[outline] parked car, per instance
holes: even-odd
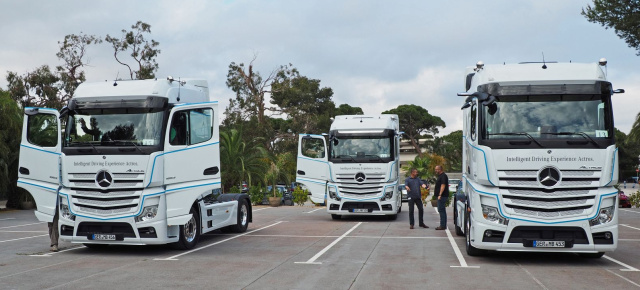
[[[281,193],[282,197],[281,204],[286,205],[292,206],[293,204],[293,198],[292,191],[289,190],[286,185],[276,185],[276,190],[277,190]],[[264,194],[268,197],[271,196],[272,192],[272,186],[267,186],[267,192]]]
[[[246,181],[242,181],[240,188],[241,188],[241,193],[247,193],[248,191],[248,183]]]
[[[461,180],[459,179],[449,179],[449,192],[453,194],[457,192],[458,188],[461,183]]]
[[[627,197],[623,191],[618,191],[619,197],[619,208],[631,208],[631,204],[628,197]]]
[[[401,198],[402,202],[407,202],[408,200],[407,190],[406,189],[404,185],[398,185],[398,192],[401,193]]]

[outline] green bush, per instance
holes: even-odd
[[[252,186],[248,191],[251,201],[253,205],[259,205],[262,203],[264,196],[264,192],[265,190],[259,186]]]
[[[306,190],[304,190],[300,187],[296,187],[293,192],[293,202],[297,204],[298,205],[304,205],[304,204],[308,199],[308,191]]]
[[[234,187],[231,187],[227,193],[241,193],[241,189],[237,186],[232,186]]]
[[[629,201],[632,207],[640,208],[640,190],[628,195]]]

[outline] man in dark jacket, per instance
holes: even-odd
[[[419,218],[419,226],[425,228],[429,228],[424,223],[423,217],[424,213],[421,192],[420,187],[424,188],[428,188],[428,184],[425,183],[417,177],[417,169],[413,168],[410,172],[410,176],[405,181],[405,187],[407,191],[409,211],[410,225],[410,229],[414,229],[414,204],[418,208]]]
[[[446,222],[447,218],[445,205],[449,195],[449,185],[448,176],[444,172],[442,166],[438,165],[435,168],[435,172],[438,176],[436,182],[434,191],[434,195],[438,196],[437,208],[440,215],[440,226],[437,227],[436,230],[442,230],[446,229]]]

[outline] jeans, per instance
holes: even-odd
[[[418,209],[419,221],[419,225],[423,225],[424,223],[423,217],[424,213],[423,206],[422,202],[420,198],[415,198],[411,197],[408,201],[409,211],[409,215],[410,225],[414,226],[414,204]]]
[[[447,218],[445,205],[448,198],[449,197],[442,197],[440,198],[437,203],[437,207],[440,217],[440,227],[442,228],[446,228],[446,224]]]
[[[58,228],[58,221],[59,217],[58,210],[56,207],[56,211],[54,215],[53,222],[49,223],[48,224],[49,233],[51,244],[50,246],[57,246],[58,244],[59,235]]]

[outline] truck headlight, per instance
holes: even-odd
[[[609,206],[611,207],[602,208],[597,216],[589,221],[591,227],[592,226],[598,225],[610,222],[613,218],[615,206]]]
[[[498,208],[492,206],[482,205],[482,213],[484,218],[489,221],[503,225],[508,225],[508,219],[504,217],[499,213]]]
[[[158,205],[153,205],[151,206],[147,206],[143,208],[142,213],[135,218],[136,222],[142,222],[152,220],[157,214],[158,209]]]
[[[387,199],[391,199],[393,195],[394,191],[394,188],[392,187],[388,187],[385,189],[385,193],[381,199],[381,201],[383,201]]]
[[[329,187],[329,196],[332,200],[333,199],[337,201],[339,201],[342,199],[337,195],[336,190],[334,187]]]
[[[71,212],[66,200],[62,197],[60,197],[59,199],[59,203],[60,213],[59,211],[60,217],[61,217],[68,220],[75,221],[76,216],[73,214]]]

